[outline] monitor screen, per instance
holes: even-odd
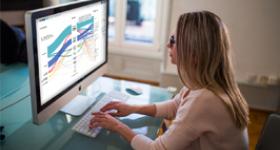
[[[101,64],[105,62],[105,37],[106,39],[105,30],[105,8],[107,6],[100,2],[97,3],[70,10],[52,15],[36,19],[38,56],[40,85],[41,106],[71,85],[76,82]]]
[[[58,108],[60,108],[77,95],[81,88],[85,88],[89,83],[87,82],[94,80],[93,76],[101,75],[100,71],[107,62],[107,17],[108,5],[106,0],[93,0],[87,1],[76,2],[64,5],[46,8],[28,12],[26,14],[26,25],[27,35],[28,57],[30,73],[32,101],[33,105],[33,118],[35,114],[35,122],[45,121],[49,117],[48,115],[56,112]],[[40,117],[41,112],[43,117]]]

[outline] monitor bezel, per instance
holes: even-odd
[[[47,16],[52,15],[66,11],[67,11],[93,4],[100,2],[102,2],[106,3],[106,13],[105,17],[108,18],[109,5],[109,1],[107,0],[92,0],[88,1],[81,1],[58,6],[41,9],[29,12],[31,23],[31,30],[33,53],[33,62],[34,70],[33,75],[35,82],[35,96],[37,108],[36,111],[38,115],[40,113],[53,103],[79,84],[84,80],[103,66],[108,63],[108,30],[105,31],[105,44],[105,61],[97,67],[69,86],[61,92],[43,104],[41,102],[40,80],[39,75],[39,69],[38,62],[39,64],[38,55],[37,34],[36,29],[37,31],[36,24],[36,20]],[[106,29],[108,29],[108,19],[106,19]]]

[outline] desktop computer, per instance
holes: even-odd
[[[107,35],[108,24],[107,20],[108,14],[108,0],[91,0],[87,1],[80,1],[72,3],[30,11],[25,14],[25,22],[27,38],[28,60],[30,76],[33,122],[36,124],[40,124],[46,121],[64,106],[72,100],[76,102],[74,107],[69,107],[76,111],[80,109],[86,110],[88,106],[79,106],[79,102],[86,104],[85,102],[88,98],[78,94],[83,90],[97,78],[105,73],[107,64],[108,56],[107,44],[108,40]]]

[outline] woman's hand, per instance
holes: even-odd
[[[121,122],[107,113],[101,112],[94,112],[96,113],[91,113],[94,115],[90,122],[89,127],[89,128],[93,128],[100,127],[110,130],[114,132],[116,132],[123,136],[128,142],[132,142],[131,141],[136,134],[126,125]]]
[[[104,106],[101,110],[103,112],[109,111],[110,110],[114,109],[118,112],[113,113],[109,113],[110,115],[118,117],[121,117],[129,115],[132,113],[136,112],[135,111],[133,106],[126,104],[122,102],[116,101],[112,101],[114,102],[111,102]]]
[[[105,128],[112,131],[116,132],[119,127],[123,125],[123,123],[118,120],[110,115],[110,114],[102,112],[96,112],[91,114],[94,115],[90,122],[89,127],[89,128],[93,128],[100,127]]]

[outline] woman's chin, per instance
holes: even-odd
[[[175,61],[172,59],[171,58],[171,63],[175,65],[176,65],[176,61]]]

